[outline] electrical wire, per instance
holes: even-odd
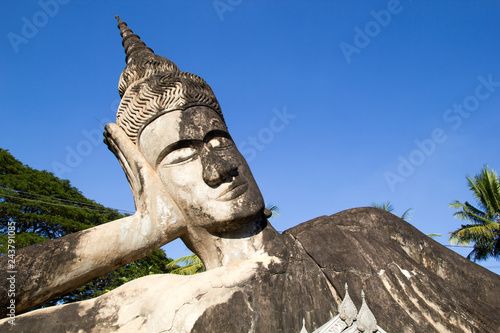
[[[57,203],[40,200],[24,198],[16,196],[5,194],[0,194],[3,196],[19,200],[23,200],[51,205],[63,207],[81,209],[99,212],[104,213],[109,213],[109,210],[101,209],[95,209],[100,207],[97,205],[91,205],[96,208],[85,207],[81,207],[70,205],[66,205],[61,203]],[[84,205],[90,205],[82,202],[72,201],[48,196],[38,195],[39,196],[53,199],[54,200],[64,201]],[[133,214],[135,213],[133,212],[121,209],[109,208],[110,209],[115,210],[119,212],[123,212]],[[15,192],[20,192],[36,196],[36,194],[31,193],[27,192],[11,190]]]
[[[103,206],[96,203],[87,203],[69,200],[65,199],[57,198],[52,196],[48,196],[34,193],[24,191],[11,189],[8,189],[9,191],[13,191],[13,192],[25,194],[37,197],[40,197],[47,198],[63,202],[79,204],[80,205],[85,205],[100,208]],[[4,188],[3,188],[0,188],[0,190],[8,190]],[[115,208],[110,208],[113,209]]]

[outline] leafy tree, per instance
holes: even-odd
[[[6,150],[0,148],[0,232],[5,234],[9,221],[15,221],[16,243],[17,248],[41,242],[95,226],[124,216],[115,210],[107,208],[87,198],[66,180],[60,179],[49,172],[36,170],[24,165],[16,159]]]
[[[87,198],[67,180],[61,179],[46,171],[40,171],[23,164],[15,158],[6,150],[0,148],[0,255],[7,253],[8,237],[8,227],[14,225],[15,229],[15,245],[16,249],[42,242],[82,230],[126,216],[113,209],[101,205]],[[43,306],[60,304],[88,299],[102,294],[128,281],[149,274],[168,273],[173,269],[166,265],[172,260],[167,258],[163,250],[157,250],[148,256],[118,269],[102,277],[96,279],[68,294],[52,300]]]
[[[473,244],[473,251],[466,257],[474,261],[485,260],[490,257],[500,259],[500,181],[496,172],[485,165],[481,172],[473,177],[467,176],[468,186],[477,202],[477,208],[468,202],[462,203],[456,200],[449,205],[458,211],[454,213],[454,217],[471,223],[461,225],[461,227],[450,234],[450,242],[462,245]]]

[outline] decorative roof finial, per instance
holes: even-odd
[[[305,318],[303,318],[303,325],[301,331],[298,333],[308,333],[307,329],[305,327]]]
[[[132,30],[118,16],[115,16],[118,22],[118,26],[122,38],[122,42],[126,55],[126,61],[127,65],[121,75],[119,83],[119,89],[120,97],[123,97],[126,89],[134,83],[144,78],[160,73],[179,71],[178,67],[173,62],[166,58],[155,54],[151,48],[147,47],[138,35],[134,34]]]
[[[357,317],[357,322],[358,330],[362,332],[371,333],[378,331],[376,319],[366,303],[364,291],[362,290],[361,294],[362,298],[362,305],[360,309],[359,313]]]
[[[350,297],[348,293],[348,286],[346,282],[345,285],[345,296],[340,306],[339,313],[340,318],[350,327],[356,318],[357,314],[357,310],[355,305]]]

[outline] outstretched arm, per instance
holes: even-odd
[[[107,124],[105,141],[119,160],[126,174],[133,192],[137,210],[135,215],[127,217],[72,234],[47,242],[34,245],[20,250],[16,253],[14,269],[9,267],[9,258],[5,256],[0,257],[0,311],[0,317],[6,316],[11,299],[15,299],[16,314],[20,314],[53,298],[64,294],[98,277],[106,274],[126,264],[143,257],[181,235],[183,226],[181,215],[175,205],[164,191],[161,181],[132,142],[116,124]],[[7,297],[11,285],[10,280],[15,282],[15,298]],[[14,279],[6,280],[13,275]]]

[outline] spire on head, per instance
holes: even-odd
[[[155,74],[166,72],[179,71],[178,67],[173,62],[166,58],[155,54],[151,48],[147,47],[138,35],[134,34],[132,30],[117,15],[116,17],[122,38],[122,42],[126,55],[126,61],[127,65],[121,75],[119,82],[119,93],[122,98],[128,87],[137,81]]]
[[[224,120],[219,104],[209,85],[201,78],[191,73],[180,71],[174,63],[166,58],[155,54],[120,18],[116,16],[122,39],[122,44],[125,50],[127,64],[120,77],[119,84],[119,92],[122,99],[118,109],[116,122],[125,132],[135,144],[143,128],[155,118],[165,113],[176,110],[184,110],[189,107],[199,105],[208,107],[215,111]]]
[[[118,28],[120,29],[120,33],[123,39],[122,44],[125,50],[126,56],[126,63],[128,64],[134,54],[136,55],[135,58],[140,59],[138,58],[146,57],[149,55],[154,55],[154,51],[148,47],[146,45],[140,38],[138,35],[134,34],[132,30],[120,19],[118,15],[114,17],[118,20]],[[138,54],[141,53],[141,55]]]

